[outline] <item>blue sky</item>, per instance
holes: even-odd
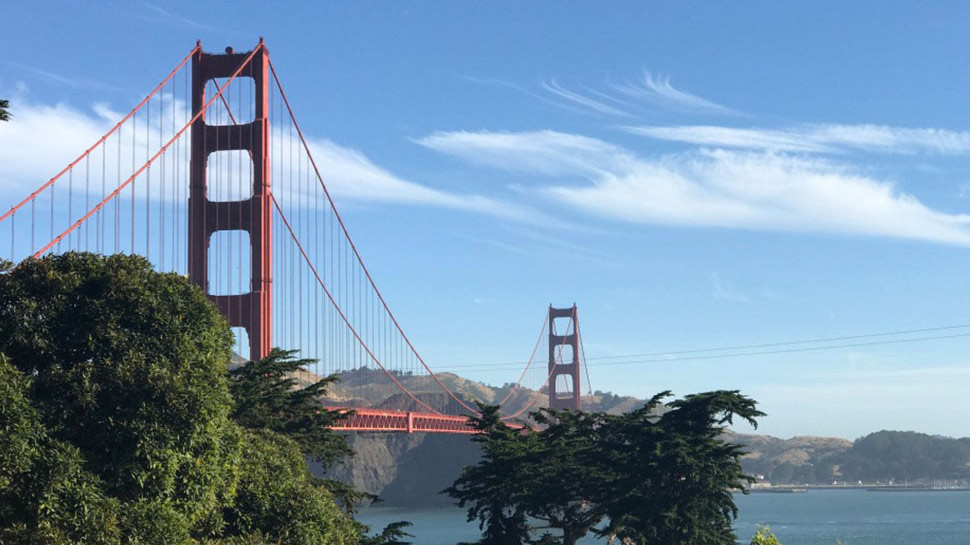
[[[269,3],[8,2],[0,65],[0,94],[13,100],[14,122],[0,126],[0,196],[11,203],[45,180],[97,138],[101,111],[127,111],[200,39],[210,52],[230,44],[245,51],[263,35],[300,121],[316,144],[323,171],[364,257],[405,328],[431,365],[497,384],[514,379],[510,363],[527,359],[547,306],[578,304],[593,388],[643,397],[667,388],[679,393],[735,387],[763,402],[766,434],[859,436],[879,429],[909,429],[959,436],[970,435],[964,415],[970,411],[970,337],[813,351],[663,362],[605,357],[843,336],[966,324],[970,287],[970,37],[970,5],[958,2],[861,2],[759,3],[583,3],[323,2],[275,9]],[[34,141],[44,152],[12,152]],[[936,336],[970,333],[968,328],[922,334]]]

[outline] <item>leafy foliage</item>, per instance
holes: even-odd
[[[578,412],[543,410],[532,417],[545,428],[538,432],[523,432],[508,427],[498,418],[497,407],[482,407],[482,415],[471,422],[483,433],[474,439],[482,445],[483,457],[477,465],[468,467],[446,492],[468,509],[469,520],[478,520],[484,534],[478,545],[558,543],[572,545],[589,532],[644,545],[718,545],[735,542],[731,524],[737,513],[732,494],[750,480],[740,469],[741,448],[720,438],[723,427],[738,416],[754,424],[761,415],[754,402],[735,391],[717,391],[693,395],[671,402],[660,415],[660,403],[670,392],[659,393],[640,410],[621,416]]]
[[[230,356],[231,336],[226,323],[201,292],[178,275],[155,273],[146,259],[126,256],[101,257],[90,254],[70,253],[22,263],[0,278],[0,348],[21,372],[32,377],[29,397],[50,437],[77,448],[86,468],[103,482],[107,493],[126,502],[162,498],[172,502],[190,525],[219,526],[212,518],[230,493],[235,463],[229,414],[231,404],[224,372]]]
[[[230,390],[235,401],[233,418],[239,425],[248,429],[274,432],[294,441],[304,455],[320,463],[323,469],[353,454],[344,437],[331,430],[332,425],[350,414],[345,412],[329,411],[322,408],[319,399],[336,379],[333,375],[301,389],[294,377],[316,360],[293,358],[296,352],[274,348],[266,358],[248,363],[230,371]],[[314,483],[327,489],[337,500],[346,513],[353,514],[360,502],[376,500],[375,496],[356,489],[352,485],[329,479],[313,478]],[[360,525],[359,530],[363,533],[367,531],[366,526]]]
[[[367,536],[361,539],[360,545],[412,545],[410,541],[405,541],[406,538],[413,536],[405,531],[405,528],[412,526],[410,522],[403,521],[399,521],[388,524],[381,533],[374,536]]]
[[[293,358],[296,352],[274,348],[266,358],[246,364],[230,371],[230,391],[235,401],[232,418],[241,426],[252,429],[269,430],[279,433],[295,441],[306,455],[320,462],[326,467],[353,453],[342,436],[329,428],[346,415],[333,411],[327,411],[321,407],[319,399],[325,392],[327,387],[335,381],[335,377],[328,377],[300,389],[294,376],[306,366],[312,364],[314,360]]]
[[[356,527],[336,504],[333,498],[325,489],[314,484],[310,479],[303,455],[297,442],[273,431],[246,431],[243,434],[240,474],[235,502],[225,513],[226,525],[224,536],[244,536],[260,533],[272,536],[284,543],[349,545],[358,543],[359,538]]]
[[[773,532],[771,532],[769,527],[767,525],[763,526],[759,526],[750,543],[750,545],[782,545]]]
[[[932,479],[970,479],[970,438],[956,439],[934,436],[915,432],[879,431],[856,440],[851,448],[842,455],[841,470],[844,477],[853,480],[871,481],[894,479],[898,481]]]
[[[101,482],[82,467],[82,459],[76,449],[50,438],[40,422],[38,412],[30,405],[28,394],[31,381],[0,356],[0,429],[4,430],[0,438],[0,543],[55,543],[73,541],[97,544],[117,543],[119,539],[118,502],[105,496]]]
[[[9,104],[9,100],[5,99],[0,99],[0,121],[8,121],[10,117],[9,110],[8,112]]]
[[[233,385],[247,384],[251,392],[276,392],[286,405],[249,403],[273,398],[258,395],[233,403],[227,370],[232,340],[228,325],[200,291],[178,275],[155,273],[144,258],[70,253],[27,261],[0,275],[0,461],[0,543],[165,544],[358,544],[362,528],[338,507],[331,493],[308,475],[304,450],[333,462],[347,446],[313,427],[324,420],[308,408],[322,384],[303,392],[278,391],[286,383],[272,372],[261,374],[262,384],[234,377]],[[293,409],[292,418],[272,412]]]
[[[737,416],[756,426],[756,419],[764,414],[756,409],[755,402],[736,391],[715,391],[686,396],[667,405],[668,410],[658,417],[654,415],[662,400],[671,394],[667,391],[653,397],[645,407],[619,419],[617,431],[609,435],[605,455],[615,474],[610,489],[618,492],[604,498],[610,521],[609,531],[644,545],[717,545],[736,541],[730,522],[738,515],[732,492],[744,490],[744,485],[754,480],[744,475],[740,463],[743,452],[739,445],[728,443],[721,438],[722,428]]]
[[[530,452],[529,437],[506,425],[500,420],[499,407],[480,405],[480,416],[471,418],[471,425],[480,432],[472,439],[481,445],[482,457],[477,465],[467,467],[453,485],[444,491],[457,500],[460,507],[468,507],[468,521],[478,520],[484,536],[476,545],[516,545],[527,542],[530,534],[525,506],[519,502],[526,492],[523,470],[527,470],[527,457]]]

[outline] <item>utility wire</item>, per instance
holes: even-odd
[[[970,324],[955,325],[846,336],[820,338],[756,344],[740,345],[677,351],[643,353],[612,356],[590,357],[586,360],[601,360],[586,365],[605,366],[696,360],[715,359],[732,357],[792,353],[878,345],[899,344],[966,337],[970,337],[970,333],[898,339],[808,347],[723,354],[695,355],[710,352],[717,352],[786,346],[841,341],[909,334],[934,332],[969,328]],[[494,364],[474,364],[450,366],[446,369],[462,369],[501,370],[513,365],[520,365],[520,362],[505,362]],[[606,360],[631,359],[631,358],[648,358],[625,361],[601,361]]]
[[[719,354],[700,356],[689,356],[678,358],[663,358],[627,361],[595,363],[590,365],[603,366],[610,366],[649,363],[670,362],[692,360],[704,360],[758,355],[781,354],[857,347],[908,343],[955,338],[970,337],[970,333],[925,337],[906,339],[897,339],[857,343],[788,349],[724,354]]]

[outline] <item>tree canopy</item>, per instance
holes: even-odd
[[[225,320],[203,295],[178,275],[155,273],[146,260],[135,257],[69,253],[26,262],[0,277],[0,349],[23,375],[30,377],[29,398],[49,436],[76,449],[86,469],[99,478],[106,494],[132,504],[163,497],[192,529],[202,530],[218,526],[218,507],[230,493],[238,452],[238,435],[229,418],[232,405],[225,372],[232,340]]]
[[[840,456],[841,470],[843,478],[868,482],[892,479],[902,482],[909,480],[952,479],[970,479],[970,438],[956,439],[913,432],[883,430],[857,439],[850,448]]]
[[[10,117],[9,110],[8,112],[9,104],[9,100],[5,99],[0,99],[0,121],[8,121]]]
[[[327,382],[284,395],[291,403],[273,410],[295,409],[292,417],[266,417],[274,412],[254,409],[272,405],[274,396],[265,394],[286,383],[266,372],[264,384],[241,371],[231,381],[227,373],[232,339],[228,324],[201,292],[180,275],[156,273],[144,258],[71,253],[24,262],[0,276],[0,429],[6,430],[0,439],[0,542],[37,543],[214,543],[358,544],[362,527],[339,508],[332,494],[307,472],[304,452],[331,461],[347,451],[333,437],[308,429],[328,415],[308,417],[309,396],[320,392]],[[234,400],[229,383],[251,393]]]
[[[294,376],[299,371],[315,361],[295,358],[296,351],[274,348],[266,358],[240,366],[230,372],[230,390],[235,403],[231,417],[239,424],[247,428],[271,430],[282,434],[296,441],[304,453],[325,466],[329,466],[351,454],[345,439],[329,428],[342,417],[341,413],[322,410],[318,399],[325,393],[327,387],[335,381],[335,377],[327,377],[300,389]]]
[[[754,425],[761,415],[754,401],[735,391],[716,391],[687,396],[660,407],[669,392],[658,394],[640,410],[620,416],[582,412],[542,410],[532,416],[544,429],[528,433],[508,427],[498,416],[497,407],[484,407],[472,424],[482,432],[474,440],[482,445],[483,457],[477,465],[468,467],[446,492],[468,511],[468,520],[478,520],[483,533],[479,545],[559,544],[572,545],[590,532],[643,545],[722,545],[736,542],[731,523],[738,513],[731,494],[752,480],[743,474],[740,464],[741,448],[720,438],[724,426],[738,416]]]

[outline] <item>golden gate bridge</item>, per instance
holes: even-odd
[[[339,379],[322,402],[328,409],[352,412],[337,427],[349,431],[473,433],[465,417],[478,413],[472,395],[461,391],[459,377],[433,371],[402,328],[361,257],[336,206],[262,38],[252,51],[211,54],[198,42],[161,83],[80,156],[0,216],[0,253],[13,263],[55,252],[81,251],[141,254],[158,270],[183,274],[204,291],[227,319],[236,336],[236,350],[245,360],[265,357],[273,346],[298,349],[301,357],[314,359],[302,379],[313,381],[336,373]],[[501,399],[483,400],[503,407],[503,418],[512,421],[542,404],[559,409],[579,409],[582,342],[575,305],[566,309],[549,308],[533,351],[517,381],[506,386]],[[535,363],[539,354],[548,355],[546,367]]]

